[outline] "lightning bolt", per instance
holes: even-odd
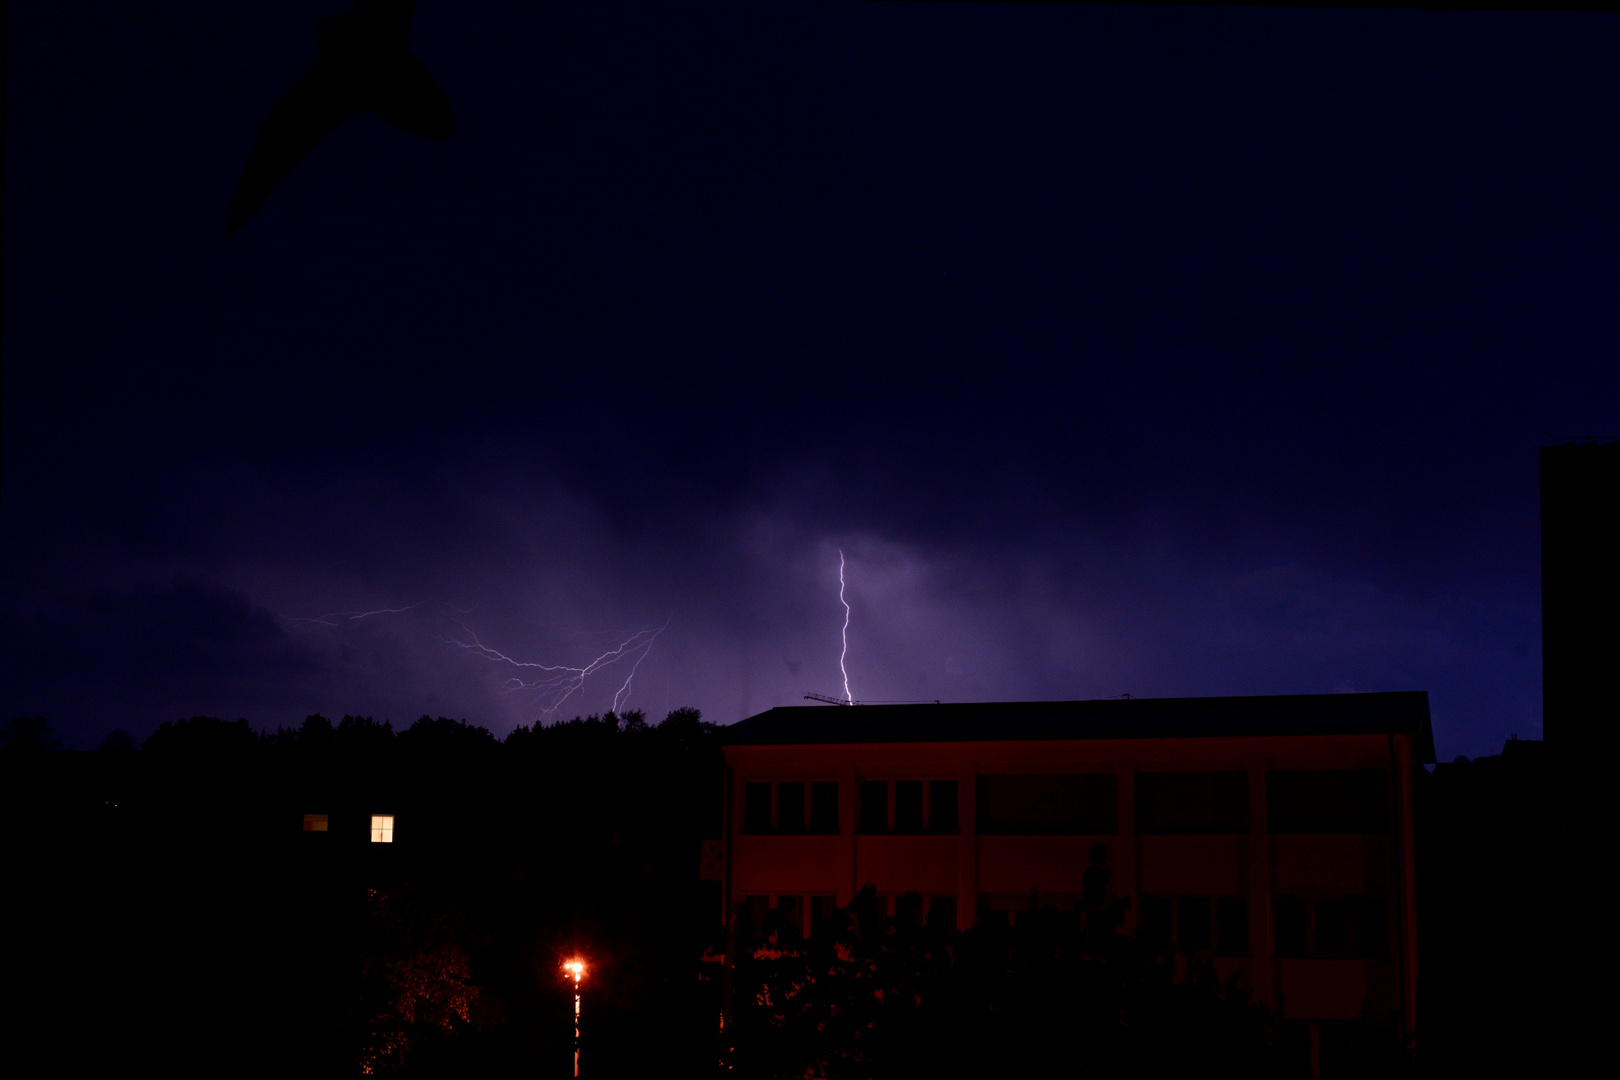
[[[853,697],[850,687],[845,661],[848,647],[847,638],[847,633],[850,621],[851,609],[845,597],[845,562],[844,553],[839,549],[840,562],[839,571],[839,579],[840,583],[839,598],[845,610],[845,617],[842,630],[842,646],[840,658],[840,668],[843,678],[843,684],[845,692],[845,703],[853,703]]]
[[[659,627],[639,630],[619,640],[617,644],[583,666],[551,665],[517,659],[487,645],[459,618],[455,620],[465,638],[450,637],[442,640],[495,663],[504,664],[522,671],[501,683],[501,688],[509,692],[534,692],[539,696],[542,716],[553,720],[566,700],[582,689],[589,678],[607,667],[627,658],[631,659],[630,670],[613,695],[612,711],[617,713],[626,706],[633,692],[633,680],[657,639],[673,620],[672,616]],[[322,626],[337,629],[376,616],[403,614],[428,606],[446,608],[460,616],[470,615],[473,608],[463,609],[437,601],[422,601],[405,607],[367,611],[340,611],[312,617],[281,616],[295,628]],[[594,636],[593,632],[577,631],[570,636]]]
[[[552,719],[566,700],[584,687],[588,678],[602,669],[627,657],[635,657],[630,670],[614,695],[613,711],[617,713],[630,698],[635,675],[657,638],[669,624],[669,619],[657,629],[640,630],[621,640],[619,644],[583,666],[555,665],[519,660],[481,642],[476,634],[463,623],[462,628],[469,640],[452,638],[447,641],[489,661],[518,669],[525,674],[515,674],[501,684],[509,692],[535,692],[540,699],[542,714]]]

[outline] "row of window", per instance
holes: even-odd
[[[394,838],[394,815],[370,815],[370,839],[372,843],[392,843]],[[329,814],[304,814],[302,830],[306,832],[329,832]]]
[[[1321,900],[1274,900],[1275,931],[1274,948],[1278,957],[1375,958],[1388,955],[1386,901],[1372,896]],[[1191,952],[1237,957],[1251,955],[1249,905],[1246,897],[1178,896],[1140,896],[1136,935],[1145,944]],[[780,894],[750,893],[743,901],[754,934],[764,937],[780,934],[799,936],[812,932],[832,916],[837,904],[833,894]],[[879,894],[879,913],[887,930],[899,922],[935,926],[948,932],[956,927],[956,896],[927,894]],[[985,894],[979,896],[981,915],[1015,922],[1048,904],[1063,910],[1074,906],[1079,897],[1054,894]]]
[[[1274,952],[1279,957],[1381,957],[1387,955],[1387,902],[1377,897],[1355,897],[1323,900],[1278,899],[1274,901]],[[1243,956],[1250,952],[1248,900],[1241,897],[1173,896],[1146,896],[1139,899],[1138,937],[1144,942],[1194,952],[1209,951],[1219,955]]]
[[[1118,777],[1111,773],[983,775],[976,778],[976,828],[982,834],[1046,834],[1109,835],[1118,833]],[[1269,771],[1264,775],[1268,833],[1374,833],[1389,828],[1389,793],[1385,771],[1374,769],[1349,770]],[[1246,834],[1251,830],[1249,774],[1241,771],[1134,774],[1135,832],[1143,834]],[[958,832],[958,793],[956,780],[860,780],[857,829],[861,833]],[[837,781],[748,781],[743,786],[743,831],[750,833],[839,833]]]
[[[1359,897],[1328,900],[1279,900],[1275,902],[1275,946],[1277,954],[1283,956],[1347,956],[1376,957],[1388,955],[1388,914],[1386,902],[1379,898]]]
[[[813,932],[831,918],[836,908],[836,898],[831,894],[779,894],[745,893],[744,904],[750,927],[756,936],[767,937],[778,935],[797,937]],[[916,893],[878,894],[877,911],[867,914],[881,921],[881,930],[892,929],[898,924],[935,927],[946,933],[954,931],[957,917],[957,903],[955,894],[924,895]],[[859,928],[864,935],[874,932],[877,927],[863,925]]]
[[[1154,947],[1174,946],[1186,952],[1213,952],[1217,955],[1244,956],[1250,953],[1248,900],[1242,897],[1177,896],[1144,896],[1139,899],[1137,934],[1139,941]]]

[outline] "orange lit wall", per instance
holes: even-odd
[[[1417,758],[1412,735],[1355,734],[1214,737],[727,746],[728,911],[752,894],[834,894],[841,907],[866,883],[883,893],[955,894],[959,929],[972,923],[983,895],[1078,894],[1091,845],[1106,844],[1116,895],[1134,900],[1126,931],[1133,931],[1138,896],[1182,894],[1247,898],[1249,955],[1215,958],[1219,972],[1239,971],[1257,996],[1293,1019],[1358,1021],[1373,1018],[1413,1031],[1416,977],[1413,796]],[[1111,772],[1117,777],[1118,831],[1107,835],[979,835],[976,831],[976,779],[981,775],[1076,773]],[[1267,830],[1266,775],[1269,770],[1378,769],[1390,779],[1391,814],[1388,832],[1274,835]],[[1249,830],[1243,835],[1141,835],[1135,830],[1133,779],[1140,774],[1180,771],[1248,773]],[[1278,956],[1275,946],[1275,900],[1375,896],[1388,904],[1387,949],[1375,957]],[[950,835],[863,835],[856,831],[860,779],[957,780],[959,828]],[[744,784],[751,781],[838,780],[839,826],[837,835],[752,835],[743,831]]]

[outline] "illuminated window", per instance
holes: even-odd
[[[371,815],[371,843],[392,843],[394,838],[394,815]]]
[[[304,814],[303,819],[302,830],[306,832],[327,832],[329,828],[329,819],[327,814]]]

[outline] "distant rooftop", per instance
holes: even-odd
[[[724,728],[721,736],[727,745],[778,745],[925,742],[1364,734],[1414,734],[1421,762],[1435,761],[1427,693],[1420,691],[1378,693],[1067,701],[777,707]]]

